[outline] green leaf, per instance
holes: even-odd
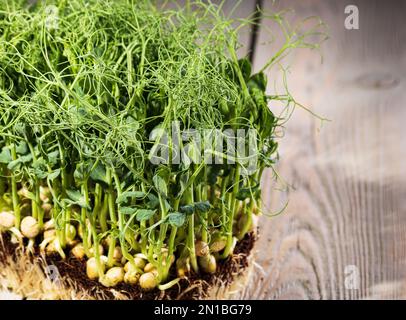
[[[29,150],[28,147],[27,143],[23,141],[19,143],[16,147],[16,153],[22,155],[27,154]]]
[[[42,158],[39,159],[33,162],[33,167],[35,176],[40,179],[45,179],[48,175],[48,173],[46,163],[44,159]]]
[[[57,178],[60,174],[61,170],[60,169],[56,169],[58,170],[54,170],[51,174],[50,172],[47,177],[50,181],[52,181]]]
[[[189,173],[188,171],[183,173],[180,176],[179,183],[181,187],[181,189],[180,194],[181,194],[185,191],[188,186],[189,178]]]
[[[159,201],[158,197],[153,194],[148,194],[148,196],[149,200],[147,204],[148,208],[153,209],[157,208],[159,205]]]
[[[78,164],[74,172],[74,177],[75,181],[79,183],[84,181],[84,180],[86,176],[84,166],[83,164]]]
[[[259,188],[260,184],[258,184],[251,188],[241,188],[238,192],[236,196],[236,200],[237,199],[241,201],[242,201],[250,197],[251,197],[252,194],[256,194],[255,193]]]
[[[15,159],[17,160],[14,160],[8,163],[7,167],[10,171],[14,171],[18,168],[21,163],[21,160],[19,159]]]
[[[141,199],[145,198],[146,194],[145,192],[141,191],[135,191],[131,193],[133,194],[132,195],[134,198]]]
[[[266,104],[263,104],[259,110],[259,117],[262,121],[261,122],[261,128],[264,128],[261,133],[262,138],[266,138],[270,136],[274,128],[274,126],[275,116]]]
[[[260,89],[263,92],[265,92],[267,84],[267,82],[265,74],[262,72],[260,73],[254,74],[250,79],[247,84],[249,88],[249,89],[256,88]]]
[[[3,147],[1,152],[0,155],[0,163],[2,163],[6,164],[12,161],[12,159],[10,151],[7,147]]]
[[[251,196],[251,192],[249,188],[244,188],[239,190],[236,196],[236,199],[240,200],[241,201],[242,201],[250,197]]]
[[[250,77],[252,68],[250,61],[246,58],[245,58],[238,60],[238,64],[239,66],[241,71],[244,78],[244,80],[248,81]]]
[[[127,198],[136,199],[141,199],[145,197],[146,195],[144,192],[140,191],[126,191],[128,192],[124,192],[116,199],[116,203],[118,204],[126,202],[129,199]]]
[[[195,209],[193,205],[184,205],[186,206],[181,206],[180,210],[187,215],[190,215],[194,213]]]
[[[167,212],[172,210],[172,206],[171,205],[168,201],[164,199],[163,204],[164,210]]]
[[[185,222],[186,217],[185,213],[177,212],[173,212],[168,215],[168,221],[172,226],[177,227],[181,227]]]
[[[18,134],[23,136],[27,135],[27,128],[26,124],[20,123],[22,122],[18,122],[14,125],[14,129]]]
[[[45,179],[48,175],[47,171],[41,170],[41,167],[40,169],[39,167],[34,169],[34,175],[39,179]]]
[[[167,187],[166,183],[164,179],[158,175],[155,175],[153,178],[153,182],[155,187],[160,194],[166,196],[167,196]]]
[[[140,221],[148,220],[149,219],[155,214],[156,210],[143,209],[139,209],[138,211],[137,209],[137,220]]]
[[[107,184],[108,183],[106,175],[106,171],[103,165],[99,163],[98,163],[94,169],[92,171],[90,175],[91,179],[96,182],[99,182]]]
[[[86,203],[84,196],[82,195],[80,191],[76,190],[66,190],[66,192],[67,194],[70,199],[66,199],[68,203],[80,206],[81,208],[85,208],[89,210],[91,210],[91,209],[90,205]]]
[[[82,195],[80,191],[76,190],[68,190],[70,189],[66,190],[66,192],[68,196],[72,201],[77,202],[81,200],[82,199]]]
[[[132,215],[137,212],[137,209],[136,208],[126,207],[121,207],[120,206],[119,211],[122,213],[126,215]]]
[[[57,164],[59,157],[59,151],[55,151],[48,154],[48,161],[51,166],[55,165],[56,164]]]
[[[76,165],[76,169],[74,172],[74,177],[76,182],[81,183],[88,179],[89,178],[91,173],[90,170],[91,170],[93,165],[92,164],[90,161],[84,161],[86,162],[79,163]]]
[[[32,154],[29,154],[27,155],[22,156],[18,159],[20,159],[21,163],[26,163],[30,162],[33,158]]]
[[[87,208],[85,209],[91,210],[91,207],[87,204],[86,203],[85,198],[81,193],[79,190],[66,190],[66,193],[69,198],[70,199],[63,199],[63,202],[67,203],[71,205],[76,205],[82,208]]]
[[[207,176],[207,183],[212,186],[216,184],[218,177],[222,168],[218,165],[212,165],[210,168],[210,170]]]
[[[197,212],[203,213],[207,212],[211,207],[210,202],[208,201],[205,201],[201,202],[196,202],[194,205],[195,208]]]

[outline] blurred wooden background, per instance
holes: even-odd
[[[264,179],[264,195],[266,206],[270,211],[278,211],[288,199],[289,205],[282,215],[271,218],[261,217],[256,273],[241,298],[248,299],[350,299],[373,298],[406,299],[406,165],[406,30],[406,1],[353,0],[349,1],[331,0],[264,0],[264,9],[276,11],[288,8],[294,9],[293,19],[298,20],[314,15],[321,17],[328,25],[330,38],[322,47],[323,63],[317,52],[299,49],[286,61],[290,71],[288,77],[290,91],[297,100],[331,121],[323,123],[298,108],[286,126],[286,133],[280,144],[281,158],[277,169],[290,187],[285,193],[277,190],[282,184],[276,184],[268,177]],[[264,20],[256,46],[254,62],[258,69],[277,47],[277,43],[268,44],[270,23]],[[355,4],[359,10],[359,30],[347,30],[344,26],[345,14],[344,9],[347,4]],[[252,10],[255,1],[243,1],[243,8],[238,14]]]

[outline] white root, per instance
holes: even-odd
[[[159,285],[158,288],[162,291],[166,290],[177,284],[181,279],[179,278],[177,278],[165,284]]]
[[[52,219],[48,220],[48,221],[44,223],[44,229],[45,231],[50,230],[55,228],[55,223],[54,219]]]
[[[13,227],[8,230],[12,233],[11,243],[17,243],[22,244],[24,236],[22,234],[17,228]]]
[[[31,237],[31,240],[30,238],[26,247],[27,252],[28,252],[32,254],[34,253],[34,248],[35,242]]]
[[[56,253],[57,253],[63,258],[61,259],[66,259],[66,256],[60,244],[60,242],[58,238],[54,238],[52,242],[47,245],[46,250],[47,254]]]
[[[55,238],[50,237],[48,238],[44,238],[44,239],[39,246],[40,250],[40,252],[45,253],[47,245],[52,242]]]

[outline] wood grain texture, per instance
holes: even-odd
[[[332,121],[323,124],[303,110],[297,109],[287,125],[286,134],[280,145],[281,160],[276,169],[290,186],[287,192],[280,192],[274,189],[281,186],[273,182],[269,174],[264,180],[265,204],[269,211],[277,211],[288,198],[289,205],[283,214],[272,218],[261,217],[261,238],[258,245],[257,263],[261,266],[241,298],[260,299],[321,299],[406,298],[406,138],[406,29],[404,25],[405,1],[350,1],[358,6],[360,15],[360,30],[348,30],[344,29],[344,1],[319,0],[266,2],[266,10],[279,10],[292,7],[295,11],[294,20],[317,14],[329,25],[330,38],[323,46],[323,64],[317,53],[299,49],[287,62],[290,67],[289,86],[296,99]],[[347,269],[352,264],[359,270],[359,289],[346,289]],[[255,66],[261,66],[276,46],[269,43],[258,47]],[[263,27],[259,42],[266,42],[269,38],[267,29]],[[265,20],[265,26],[272,27]]]

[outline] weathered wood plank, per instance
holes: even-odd
[[[320,127],[320,122],[302,110],[297,110],[287,126],[286,136],[281,142],[281,161],[277,168],[280,174],[291,186],[288,193],[277,192],[269,175],[265,181],[266,206],[276,211],[289,198],[289,206],[282,215],[270,219],[262,218],[261,229],[262,236],[259,242],[257,260],[265,273],[258,272],[243,296],[255,299],[283,299],[287,298],[308,299],[406,298],[406,177],[404,161],[406,154],[406,127],[403,123],[406,118],[406,31],[404,24],[405,1],[352,1],[360,10],[360,30],[348,30],[344,28],[344,8],[347,3],[340,1],[307,0],[303,1],[284,0],[272,5],[272,1],[266,1],[266,9],[294,8],[298,19],[311,15],[319,15],[330,27],[330,40],[324,45],[322,66],[318,54],[299,49],[288,61],[290,89],[298,100],[332,121]],[[349,290],[345,285],[352,264],[359,270],[359,289]],[[256,66],[261,65],[275,48],[271,43],[257,49]],[[267,41],[267,33],[263,27],[259,42]]]

